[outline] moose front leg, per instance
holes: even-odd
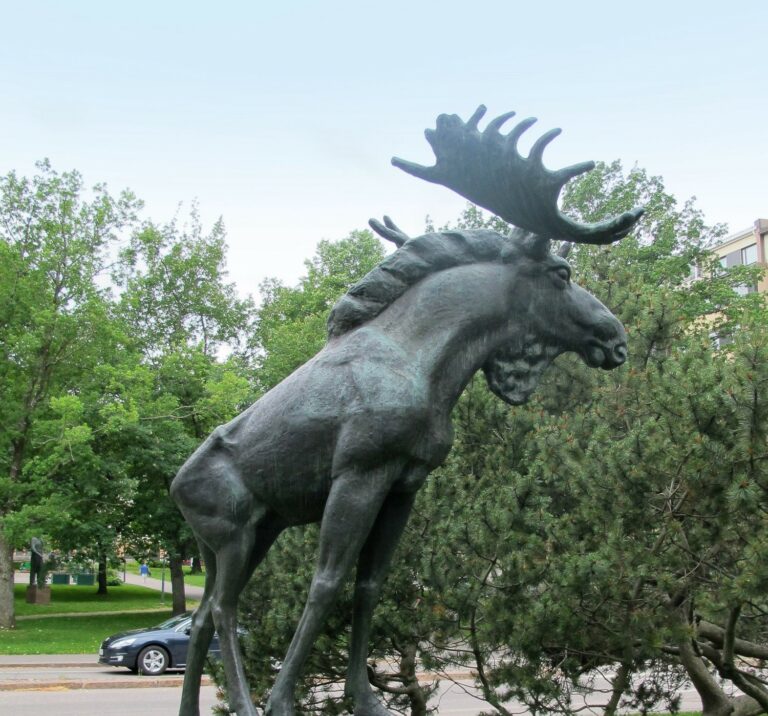
[[[294,696],[297,680],[323,623],[329,614],[342,584],[358,557],[400,466],[390,465],[367,471],[349,471],[334,478],[321,523],[318,560],[305,608],[265,709],[266,716],[291,716],[295,715]]]
[[[386,499],[359,557],[355,588],[351,644],[347,679],[344,693],[354,701],[354,716],[388,716],[388,712],[373,693],[367,674],[367,659],[373,610],[378,601],[384,580],[388,572],[393,554],[409,517],[415,497],[414,492],[402,493],[392,492]]]

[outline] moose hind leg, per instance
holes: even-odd
[[[316,638],[334,603],[344,579],[350,571],[356,560],[391,484],[389,469],[383,467],[373,471],[344,473],[334,478],[321,523],[319,549],[316,570],[310,586],[308,600],[266,707],[266,716],[291,716],[295,715],[294,694],[297,680]]]
[[[257,712],[251,700],[240,648],[237,636],[237,609],[239,597],[258,563],[262,561],[268,550],[282,530],[282,526],[263,513],[260,519],[255,519],[243,529],[232,531],[230,541],[216,551],[216,578],[212,596],[212,615],[218,633],[224,670],[226,678],[228,699],[233,711],[239,716],[256,716]]]
[[[393,554],[408,520],[416,494],[392,492],[386,499],[359,557],[354,594],[354,607],[348,671],[344,693],[354,701],[354,716],[387,716],[388,712],[374,694],[368,679],[367,668],[367,659],[373,611],[380,595],[381,589],[389,569]]]
[[[179,714],[183,716],[199,716],[199,704],[200,684],[207,653],[214,631],[213,619],[211,609],[211,600],[215,581],[216,569],[215,554],[201,541],[199,545],[201,555],[205,561],[206,569],[205,586],[203,596],[193,618]]]

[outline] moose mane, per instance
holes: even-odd
[[[408,240],[352,287],[334,306],[329,316],[327,325],[329,338],[342,335],[373,319],[408,290],[427,276],[449,268],[477,263],[501,263],[509,260],[517,243],[493,230],[481,229],[476,230],[433,232]]]

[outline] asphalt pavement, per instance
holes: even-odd
[[[159,569],[153,569],[153,576],[145,578],[128,572],[125,573],[125,583],[129,584],[142,586],[159,591],[163,591],[170,596],[171,592],[170,575],[169,571],[166,571],[164,583],[158,576]],[[187,598],[193,599],[199,601],[203,595],[203,588],[187,584],[185,587],[185,594]]]

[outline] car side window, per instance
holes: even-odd
[[[191,625],[191,619],[182,622],[173,630],[176,632],[184,632],[190,629]]]

